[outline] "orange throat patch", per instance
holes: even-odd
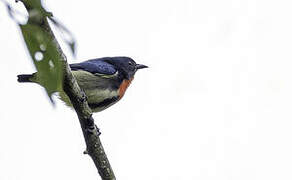
[[[129,79],[131,80],[123,80],[123,81],[120,86],[119,91],[119,99],[121,99],[125,93],[125,92],[134,78]]]

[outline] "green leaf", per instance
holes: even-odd
[[[37,25],[33,24],[27,24],[25,25],[20,25],[21,30],[28,50],[32,59],[37,70],[37,79],[40,84],[45,88],[48,95],[51,101],[53,102],[51,98],[52,94],[62,89],[63,69],[63,62],[59,60],[61,59],[60,54],[57,50],[57,48],[47,32]]]

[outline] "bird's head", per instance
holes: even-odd
[[[148,68],[148,66],[141,64],[137,64],[132,58],[126,57],[113,57],[109,59],[107,59],[107,62],[115,66],[119,72],[123,74],[123,76],[127,79],[132,79],[137,71],[137,70],[145,68]]]

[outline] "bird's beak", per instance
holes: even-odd
[[[148,66],[141,64],[136,64],[136,69],[139,69],[148,68]]]

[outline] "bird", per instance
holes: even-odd
[[[69,64],[71,71],[77,82],[80,87],[83,91],[87,97],[87,101],[89,106],[93,112],[99,112],[104,110],[113,105],[117,102],[122,99],[127,89],[133,80],[135,74],[139,69],[148,68],[148,66],[141,64],[137,64],[132,58],[124,56],[119,56],[115,57],[107,57],[92,59],[79,63]],[[41,85],[40,81],[38,77],[38,72],[31,74],[22,74],[18,75],[18,82],[24,83],[27,82],[31,82],[36,83]],[[68,97],[64,91],[60,91],[59,94],[60,99],[65,102],[66,105],[73,107]]]

